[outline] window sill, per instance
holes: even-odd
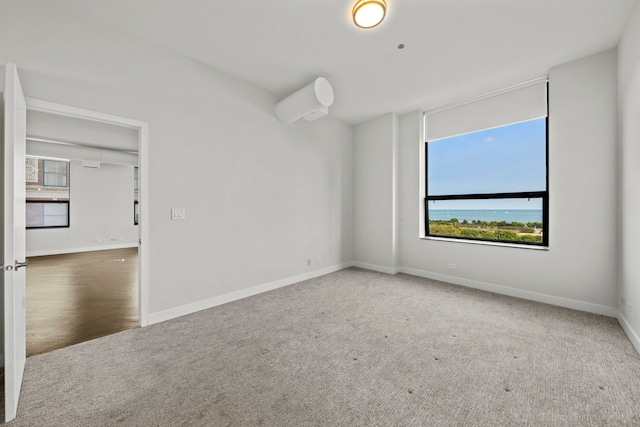
[[[547,246],[527,245],[512,243],[497,242],[474,240],[459,239],[442,237],[426,236],[421,236],[420,239],[425,240],[440,241],[456,243],[467,244],[471,244],[487,246],[506,247],[510,248],[525,249],[540,251],[549,251],[549,247]]]

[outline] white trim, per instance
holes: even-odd
[[[620,310],[618,312],[617,318],[624,331],[638,353],[640,353],[640,336],[633,329]]]
[[[140,211],[139,216],[140,220],[138,242],[144,242],[145,246],[140,243],[138,260],[139,264],[138,276],[139,296],[139,324],[143,327],[148,325],[149,307],[149,279],[150,275],[149,264],[149,251],[145,248],[149,248],[149,213],[148,188],[149,164],[148,160],[149,138],[149,127],[148,123],[141,121],[85,109],[32,98],[26,98],[27,109],[61,116],[72,117],[100,122],[118,126],[132,128],[138,131],[139,184]]]
[[[412,275],[441,281],[453,284],[500,294],[548,304],[572,309],[616,318],[618,315],[618,310],[613,307],[576,300],[514,288],[468,279],[445,275],[406,267],[399,267],[400,272]]]
[[[485,240],[472,240],[461,238],[449,238],[445,237],[429,236],[424,235],[419,238],[422,240],[443,241],[445,242],[456,243],[471,244],[488,246],[513,248],[520,249],[527,249],[543,251],[548,251],[550,250],[548,246],[529,245],[523,244],[500,242]]]
[[[374,271],[388,274],[393,275],[397,274],[400,270],[396,267],[390,267],[373,264],[357,261],[352,262],[352,266],[361,268]]]
[[[155,324],[200,311],[252,296],[310,279],[338,271],[352,266],[352,263],[344,263],[311,272],[279,280],[211,298],[154,313],[149,313],[149,324]]]
[[[75,142],[72,142],[39,137],[35,137],[27,135],[26,140],[33,142],[38,142],[56,145],[72,147],[86,147],[86,145]],[[118,153],[123,153],[137,155],[137,152],[133,151],[101,146],[96,148],[107,151],[112,151]],[[50,159],[54,159],[54,158],[46,156],[29,155],[29,157],[43,158]],[[67,161],[70,159],[55,159],[58,160],[63,160]],[[126,126],[120,126],[123,127],[128,127]]]
[[[139,291],[139,322],[141,327],[146,327],[149,323],[149,304],[150,252],[150,238],[149,189],[149,125],[141,121],[138,130],[139,151],[138,154],[138,175],[139,201],[138,205],[139,211],[139,232],[138,236],[139,250],[138,255],[139,269],[138,273]]]
[[[91,110],[70,106],[33,98],[25,97],[28,110],[69,117],[79,118],[114,125],[131,128],[138,130],[142,124],[146,124],[145,122]]]
[[[26,255],[28,257],[34,257],[43,256],[86,252],[106,250],[129,248],[136,247],[139,245],[133,243],[123,244],[119,244],[99,246],[83,247],[78,248],[56,249],[47,250],[39,251],[35,251],[27,252]]]
[[[360,262],[353,262],[353,266],[369,270],[390,274],[403,273],[453,284],[519,298],[531,301],[539,302],[571,309],[617,318],[625,333],[639,354],[640,352],[640,336],[633,329],[622,313],[613,307],[560,297],[524,290],[507,287],[474,280],[445,275],[406,267],[393,268]]]

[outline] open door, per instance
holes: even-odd
[[[4,112],[4,146],[2,151],[3,179],[2,186],[3,206],[1,210],[3,218],[2,245],[2,283],[4,303],[4,353],[5,375],[5,421],[15,419],[26,360],[25,275],[26,260],[25,255],[25,161],[26,139],[26,105],[15,64],[6,64],[5,69]]]

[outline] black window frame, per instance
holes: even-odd
[[[429,196],[428,169],[428,145],[429,141],[425,141],[425,172],[424,176],[425,184],[424,213],[424,227],[425,237],[432,238],[453,239],[463,241],[470,241],[490,244],[494,243],[549,248],[549,131],[549,88],[547,83],[547,115],[545,119],[545,169],[546,187],[544,191],[533,191],[502,193],[485,193],[471,194],[439,195]],[[516,199],[531,199],[538,198],[542,199],[542,217],[543,225],[542,242],[533,242],[502,240],[494,240],[470,237],[435,235],[430,234],[429,219],[429,202],[448,200],[493,200]]]
[[[26,200],[25,204],[35,203],[44,204],[50,204],[54,203],[61,204],[66,204],[67,210],[67,225],[40,226],[26,226],[25,229],[43,229],[66,228],[70,228],[71,223],[70,210],[70,200],[41,200],[33,199],[31,200]]]

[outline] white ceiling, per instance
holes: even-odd
[[[327,77],[333,84],[336,96],[329,114],[348,123],[356,123],[390,112],[404,113],[418,108],[427,109],[544,75],[551,67],[616,46],[636,0],[388,0],[388,16],[380,26],[369,30],[357,29],[350,19],[350,11],[356,0],[112,0],[106,1],[62,0],[68,6],[129,33],[212,66],[284,97],[318,76]],[[407,46],[401,50],[396,47],[401,43]]]

